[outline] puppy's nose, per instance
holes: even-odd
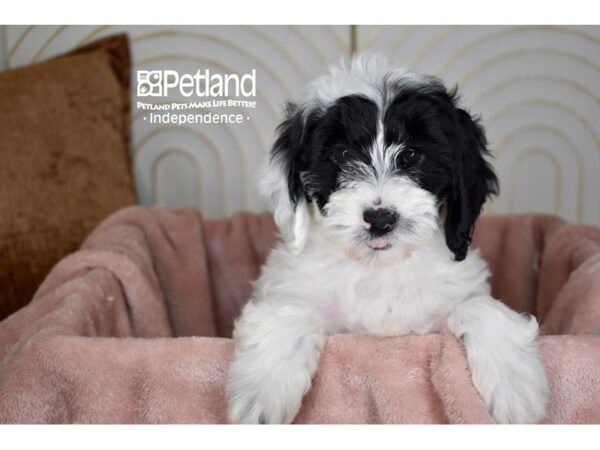
[[[369,231],[373,234],[379,236],[383,235],[391,231],[397,223],[398,217],[398,213],[394,210],[383,208],[374,209],[370,208],[363,211],[363,218],[365,222],[371,225]]]

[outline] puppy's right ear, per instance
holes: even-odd
[[[306,242],[310,222],[306,195],[300,176],[304,163],[302,158],[306,139],[305,124],[302,113],[296,105],[289,103],[286,108],[285,119],[277,129],[277,138],[266,165],[262,171],[259,188],[262,194],[270,199],[272,205],[275,221],[288,248],[294,255],[302,251]]]

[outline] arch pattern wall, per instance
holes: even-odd
[[[329,64],[352,51],[379,50],[395,56],[402,65],[441,76],[450,85],[458,82],[464,103],[473,112],[482,116],[495,157],[494,162],[502,183],[502,194],[485,210],[495,213],[522,212],[544,212],[558,214],[570,220],[600,225],[600,27],[507,26],[275,26],[271,27],[175,26],[6,26],[3,33],[6,65],[12,67],[34,63],[107,35],[125,31],[130,35],[135,69],[166,68],[189,70],[200,66],[221,72],[245,72],[253,68],[257,69],[257,109],[243,111],[252,119],[243,125],[231,126],[208,125],[191,127],[151,125],[133,110],[132,149],[140,201],[144,204],[162,203],[171,206],[195,206],[211,217],[228,215],[240,210],[262,211],[266,207],[256,192],[254,174],[265,152],[269,149],[284,100],[299,97],[306,82],[321,72]]]

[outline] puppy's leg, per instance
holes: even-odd
[[[544,418],[548,397],[548,383],[538,350],[537,340],[538,324],[534,317],[528,318],[513,311],[500,302],[490,297],[478,297],[459,304],[449,318],[448,326],[464,343],[473,381],[494,420],[499,423],[535,423]]]
[[[270,298],[251,301],[247,304],[236,324],[234,333],[235,345],[235,353],[229,369],[226,385],[226,397],[228,409],[228,419],[230,423],[291,423],[300,408],[303,396],[309,390],[312,378],[317,368],[319,358],[324,342],[324,334],[321,317],[303,300],[295,302],[287,298]]]

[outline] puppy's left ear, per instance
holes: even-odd
[[[285,119],[279,126],[277,130],[277,138],[265,167],[262,171],[259,186],[261,193],[270,199],[273,209],[274,219],[285,243],[291,253],[298,254],[303,250],[308,234],[310,220],[306,195],[300,175],[304,165],[303,154],[305,150],[306,134],[306,124],[301,110],[295,105],[291,103],[286,107]]]
[[[459,126],[457,131],[459,144],[456,150],[457,159],[451,188],[447,195],[446,204],[445,236],[447,245],[454,254],[457,262],[465,259],[471,239],[474,224],[487,197],[499,192],[498,180],[492,168],[485,158],[489,154],[485,132],[477,120],[464,110],[457,108]]]

